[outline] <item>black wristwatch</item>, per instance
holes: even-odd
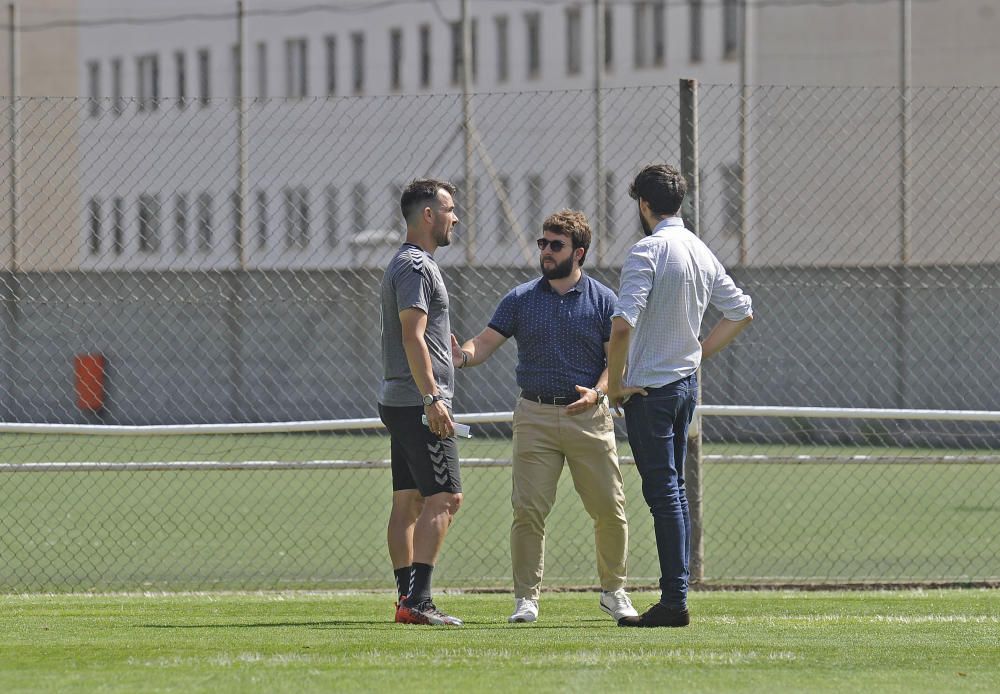
[[[435,403],[435,402],[444,400],[443,396],[439,394],[427,394],[422,396],[423,406],[429,406]]]
[[[597,394],[598,398],[597,401],[597,405],[599,406],[607,401],[608,397],[604,391],[599,388],[595,387],[594,390]]]

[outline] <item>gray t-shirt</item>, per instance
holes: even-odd
[[[404,243],[391,260],[385,272],[381,287],[381,338],[383,378],[378,391],[378,402],[383,405],[400,407],[422,405],[422,397],[411,374],[402,342],[402,334],[399,312],[408,308],[416,308],[427,314],[427,324],[424,337],[430,354],[434,378],[439,391],[450,408],[453,395],[454,369],[451,354],[449,304],[448,294],[439,268],[431,255],[416,245]]]

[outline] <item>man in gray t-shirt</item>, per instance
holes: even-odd
[[[458,221],[453,196],[457,189],[448,182],[425,179],[409,183],[401,196],[401,210],[407,226],[406,241],[388,264],[381,287],[381,306],[383,379],[378,390],[379,415],[390,434],[393,495],[387,538],[397,586],[398,600],[395,621],[408,624],[461,625],[462,621],[438,610],[431,598],[431,575],[445,536],[462,499],[457,447],[450,407],[454,384],[448,294],[433,254],[436,249],[450,244],[452,229]]]
[[[387,407],[423,406],[423,396],[411,373],[402,339],[402,323],[398,320],[386,320],[386,317],[396,317],[403,309],[416,308],[426,315],[424,337],[430,357],[434,380],[446,405],[450,406],[453,395],[454,369],[452,362],[450,338],[451,334],[448,295],[439,267],[430,254],[419,246],[406,241],[387,266],[381,289],[383,379],[379,387],[378,402]]]

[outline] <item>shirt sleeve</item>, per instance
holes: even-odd
[[[616,305],[617,297],[612,291],[608,290],[601,303],[601,327],[602,341],[606,343],[610,341],[612,323],[612,319]]]
[[[516,327],[517,303],[517,298],[513,290],[505,295],[498,305],[491,320],[489,321],[488,326],[508,339],[513,336]]]
[[[425,269],[419,269],[407,263],[400,268],[396,275],[394,284],[397,300],[397,307],[400,312],[409,308],[416,308],[428,314],[433,290],[433,284]]]
[[[724,318],[733,321],[740,321],[752,315],[752,299],[740,289],[726,272],[721,263],[716,260],[717,268],[716,279],[711,291],[710,303],[721,312]]]
[[[619,294],[612,318],[619,316],[634,328],[640,315],[645,308],[649,294],[652,288],[655,274],[655,261],[650,249],[642,247],[638,243],[630,252],[622,268]]]

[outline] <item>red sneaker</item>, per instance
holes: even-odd
[[[448,615],[437,609],[433,602],[427,600],[415,607],[408,607],[400,600],[395,617],[395,622],[404,624],[460,626],[464,623],[460,619]]]

